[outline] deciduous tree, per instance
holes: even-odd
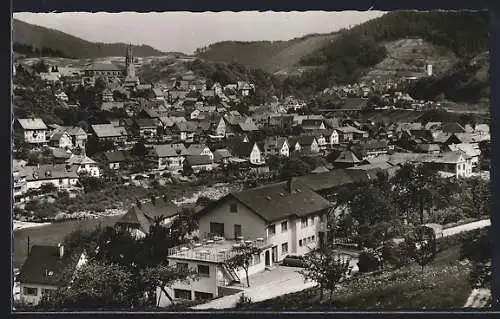
[[[238,246],[233,248],[235,255],[226,261],[229,267],[236,269],[240,268],[245,271],[247,286],[250,287],[248,271],[254,257],[256,255],[261,253],[261,249],[251,244],[242,243]]]

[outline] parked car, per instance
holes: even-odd
[[[283,259],[282,264],[283,266],[298,267],[302,267],[302,268],[306,267],[306,265],[305,260],[303,256],[295,255],[288,255]]]

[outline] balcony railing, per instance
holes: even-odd
[[[269,245],[265,238],[259,238],[255,240],[245,240],[241,238],[238,240],[226,240],[220,237],[213,240],[206,240],[177,246],[169,249],[168,254],[169,257],[176,257],[184,259],[190,259],[204,261],[223,262],[237,255],[237,251],[233,249],[238,245],[247,244],[252,245],[258,248],[263,248]]]

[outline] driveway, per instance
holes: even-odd
[[[443,237],[446,237],[455,235],[462,232],[466,232],[469,231],[486,227],[491,225],[491,220],[489,219],[484,219],[486,220],[481,220],[474,222],[454,227],[448,228],[443,230]]]
[[[249,277],[250,283],[250,288],[244,288],[244,294],[251,298],[252,302],[262,301],[268,299],[274,298],[282,295],[300,291],[314,286],[317,284],[311,281],[305,282],[303,276],[297,272],[302,268],[278,266],[269,271],[266,271],[253,275]],[[242,292],[236,294],[213,300],[205,304],[195,306],[191,309],[216,309],[233,308],[239,299]]]

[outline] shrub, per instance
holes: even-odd
[[[368,272],[375,271],[379,269],[381,265],[381,263],[380,259],[378,255],[375,251],[371,249],[367,249],[362,252],[359,256],[358,266],[360,272]]]
[[[242,293],[237,303],[236,304],[236,308],[241,308],[246,306],[252,303],[251,298],[247,296],[243,293]]]
[[[398,268],[403,266],[409,264],[409,258],[405,251],[403,245],[397,245],[392,241],[388,241],[382,248],[382,256],[384,263],[387,263]]]

